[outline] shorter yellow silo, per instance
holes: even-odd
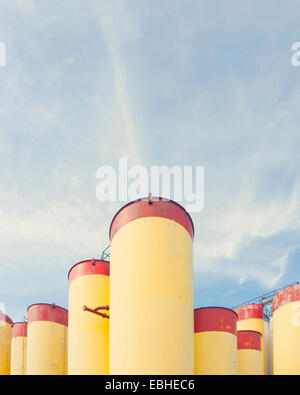
[[[238,375],[262,375],[262,363],[261,340],[262,336],[260,332],[244,330],[237,332],[238,346]]]
[[[265,367],[264,344],[264,316],[263,305],[258,303],[253,303],[245,305],[240,307],[235,310],[238,315],[237,331],[245,330],[250,331],[256,331],[262,334],[261,341],[261,349],[262,365],[261,363],[262,370],[262,374],[265,374]]]
[[[67,310],[53,304],[33,304],[28,309],[28,322],[27,345],[27,360],[26,375],[63,375],[67,374],[67,336],[68,314]]]
[[[237,314],[232,310],[220,307],[206,307],[204,308],[199,308],[194,311],[195,355],[195,375],[237,375]]]
[[[10,370],[11,350],[11,338],[12,328],[13,322],[7,315],[0,311],[0,375],[10,375]]]
[[[26,360],[27,338],[27,322],[18,322],[13,324],[12,332],[11,355],[11,375],[26,375]]]
[[[92,259],[81,262],[72,267],[69,273],[69,311],[68,344],[68,374],[71,375],[83,374],[88,375],[105,375],[109,374],[109,321],[108,317],[109,303],[109,262],[101,260]]]

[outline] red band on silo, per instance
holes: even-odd
[[[112,221],[109,232],[110,240],[112,240],[117,231],[129,222],[144,217],[159,217],[173,220],[184,227],[193,239],[194,235],[194,228],[192,220],[187,211],[180,205],[173,201],[160,198],[152,198],[150,204],[148,198],[144,198],[130,203],[126,205],[118,211]]]
[[[254,318],[259,319],[263,319],[263,305],[261,304],[248,304],[235,309],[235,311],[238,315],[238,321],[249,319],[253,319]]]
[[[9,317],[1,311],[0,312],[0,321],[5,322],[9,324],[13,325],[13,321],[9,318],[11,317]]]
[[[238,331],[237,334],[238,350],[245,349],[256,350],[261,351],[261,338],[262,336],[260,332],[243,330],[245,331]]]
[[[27,337],[27,324],[28,323],[24,322],[13,323],[12,333],[12,337]]]
[[[275,294],[274,298],[273,299],[273,312],[280,307],[286,304],[297,301],[300,301],[300,284],[296,284],[294,285],[289,287],[282,290]]]
[[[108,276],[110,275],[110,266],[109,262],[101,260],[97,260],[93,259],[91,260],[83,261],[78,263],[71,268],[68,275],[69,283],[70,285],[73,280],[74,280],[82,276],[98,274]]]
[[[38,321],[44,321],[53,322],[64,325],[64,326],[68,326],[68,311],[61,307],[55,305],[47,304],[35,304],[28,307],[28,324]]]
[[[232,310],[226,308],[213,307],[209,307],[205,308],[201,308],[194,310],[194,333],[214,331],[227,332],[236,335],[237,331],[237,314]]]

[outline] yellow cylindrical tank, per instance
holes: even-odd
[[[270,329],[270,321],[264,320],[264,374],[266,375],[270,375],[271,373],[271,366],[270,368],[271,360],[271,348]]]
[[[273,375],[300,375],[300,292],[300,284],[296,284],[282,290],[275,294],[273,301]]]
[[[262,355],[261,340],[262,336],[260,332],[244,330],[237,332],[238,348],[238,375],[262,375]]]
[[[270,344],[270,375],[271,375],[275,374],[273,372],[273,317],[271,317],[269,321],[269,326]]]
[[[193,267],[192,244],[194,230],[192,221],[185,209],[176,203],[162,198],[148,198],[129,203],[116,214],[110,227],[111,253],[110,282],[110,374],[194,374],[193,306]]]
[[[13,322],[7,315],[0,311],[0,375],[10,375],[11,348],[11,338],[12,328]]]
[[[105,310],[109,310],[109,262],[101,260],[92,259],[78,263],[69,271],[69,315],[68,338],[68,373],[75,375],[81,374],[88,375],[105,375],[109,374],[109,319],[106,318]],[[103,317],[87,310],[93,310],[102,307],[94,312],[105,313]]]
[[[11,375],[26,375],[26,360],[27,338],[27,322],[19,322],[13,324],[12,332],[11,355]]]
[[[256,331],[262,334],[261,343],[262,352],[261,350],[262,363],[261,365],[262,367],[262,374],[265,374],[264,370],[264,319],[263,306],[264,305],[260,304],[253,303],[242,306],[235,310],[237,312],[238,316],[237,330],[239,331],[243,330]]]
[[[195,353],[195,375],[237,375],[237,314],[232,310],[220,307],[206,307],[204,308],[199,308],[194,311]]]
[[[28,309],[28,320],[27,343],[27,352],[26,375],[63,375],[67,374],[67,336],[68,314],[67,310],[53,304],[33,304]]]

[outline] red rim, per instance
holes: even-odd
[[[256,350],[261,351],[261,341],[262,335],[260,332],[247,330],[237,331],[238,350],[247,349],[252,350]]]
[[[27,323],[25,322],[17,322],[13,324],[12,333],[12,337],[27,337]]]
[[[38,303],[40,304],[33,304],[29,306],[27,310],[28,312],[28,324],[39,321],[44,321],[53,322],[64,325],[64,326],[68,326],[68,310],[54,304]]]
[[[108,261],[102,260],[90,259],[92,260],[88,260],[82,261],[76,264],[70,269],[68,274],[69,284],[70,284],[76,279],[82,276],[89,275],[99,274],[107,276],[111,275],[110,274],[110,264]]]
[[[294,285],[286,288],[276,293],[273,299],[273,312],[280,307],[281,307],[286,304],[300,300],[300,284],[296,284]]]
[[[218,307],[203,307],[194,310],[194,331],[195,333],[215,331],[216,332],[225,332],[237,335],[237,314],[232,310],[228,308]]]
[[[250,304],[242,306],[234,310],[237,312],[239,321],[249,319],[254,319],[252,318],[258,319],[262,319],[263,321],[263,306],[262,304],[258,304],[252,303],[254,304]]]
[[[129,222],[140,218],[149,217],[159,217],[173,220],[184,227],[193,239],[194,235],[194,226],[191,217],[185,209],[176,202],[159,197],[157,198],[151,198],[151,204],[149,204],[149,199],[145,198],[134,201],[127,204],[120,209],[114,217],[111,223],[109,233],[110,240],[112,240],[117,231]]]
[[[1,311],[0,312],[0,321],[8,323],[8,324],[13,325],[13,322],[10,317],[5,314]]]

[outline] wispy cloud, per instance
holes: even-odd
[[[115,115],[118,119],[118,112],[121,116],[121,120],[119,134],[124,134],[126,138],[124,146],[119,151],[120,156],[126,156],[134,163],[140,163],[143,157],[140,145],[139,138],[142,132],[138,128],[132,111],[130,87],[128,81],[129,64],[127,64],[125,52],[135,45],[139,38],[139,33],[138,29],[139,23],[138,19],[128,12],[125,2],[117,1],[113,4],[105,2],[95,2],[95,7],[100,21],[105,43],[110,56],[111,63],[113,70],[113,77],[114,89],[119,109]],[[116,141],[114,136],[114,142]]]
[[[0,233],[1,242],[0,300],[9,300],[16,318],[22,319],[24,307],[18,304],[48,297],[64,300],[67,293],[65,280],[67,269],[74,261],[96,253],[108,245],[108,229],[113,215],[122,203],[99,205],[96,199],[96,171],[99,165],[116,163],[119,156],[126,156],[131,164],[205,165],[205,208],[199,215],[193,214],[196,231],[195,244],[196,289],[201,276],[234,281],[238,290],[252,282],[261,289],[275,287],[288,272],[291,256],[299,244],[299,130],[300,70],[290,66],[290,44],[298,39],[298,3],[291,1],[274,8],[272,1],[242,3],[217,1],[203,2],[175,0],[171,2],[126,0],[107,1],[55,0],[39,2],[32,0],[1,0],[0,39],[7,44],[7,67],[0,70]],[[27,277],[26,268],[30,268],[31,277]]]

